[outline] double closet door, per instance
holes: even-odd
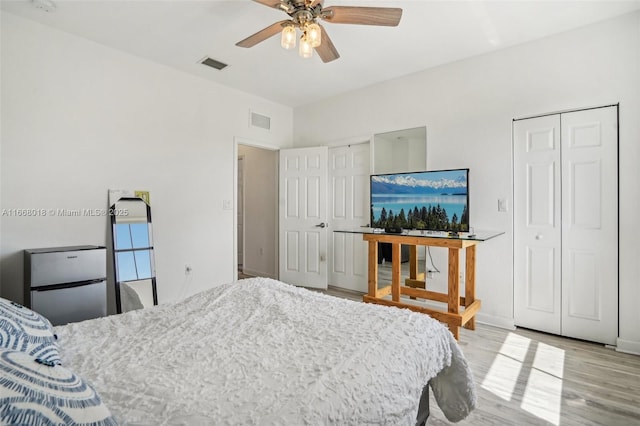
[[[517,120],[513,124],[514,148],[514,313],[516,325],[556,334],[615,345],[618,331],[618,105]]]

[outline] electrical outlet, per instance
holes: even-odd
[[[427,278],[432,279],[434,278],[434,271],[428,271],[427,274]]]

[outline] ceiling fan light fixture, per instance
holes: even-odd
[[[331,23],[383,26],[398,26],[402,15],[402,8],[363,6],[324,6],[324,0],[252,0],[268,7],[282,10],[288,15],[290,19],[281,20],[236,43],[238,47],[249,48],[276,35],[281,32],[281,46],[286,49],[294,48],[298,28],[302,34],[298,54],[304,58],[312,57],[314,48],[323,62],[328,63],[341,57],[323,26],[317,23],[321,20]],[[55,1],[53,0],[30,0],[34,1]]]
[[[300,41],[299,50],[299,55],[303,58],[308,58],[312,57],[313,53],[313,48],[306,34],[303,34]]]
[[[291,49],[295,48],[296,44],[296,40],[297,36],[295,28],[293,25],[288,25],[283,28],[281,36],[281,46],[285,49]]]
[[[313,22],[306,25],[305,30],[308,39],[312,47],[316,47],[320,46],[321,42],[321,31],[320,27],[317,23]]]

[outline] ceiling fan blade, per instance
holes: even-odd
[[[323,9],[322,18],[327,21],[333,23],[368,25],[391,26],[398,26],[402,15],[402,8],[366,7],[332,6]]]
[[[324,63],[330,62],[340,57],[338,52],[327,33],[323,26],[319,25],[321,29],[321,42],[320,46],[314,48]]]
[[[279,0],[253,0],[253,1],[264,5],[268,7],[279,9],[282,7],[283,1]]]
[[[275,23],[263,29],[241,41],[235,44],[236,46],[248,48],[252,47],[257,44],[281,32],[284,24],[292,21],[289,20],[284,20]]]

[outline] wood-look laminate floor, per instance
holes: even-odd
[[[479,404],[468,418],[457,425],[532,425],[581,426],[586,425],[625,426],[640,425],[640,356],[621,353],[598,344],[576,340],[520,328],[514,331],[478,324],[475,331],[461,329],[459,343],[474,375]],[[430,403],[432,413],[426,425],[451,425],[438,407],[432,393]],[[330,287],[327,294],[361,301],[362,293]]]

